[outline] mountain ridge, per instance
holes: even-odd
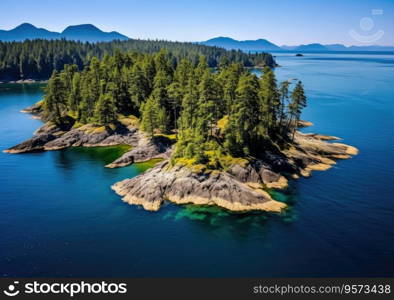
[[[39,28],[29,23],[23,23],[10,30],[0,30],[0,41],[20,41],[38,39],[45,39],[49,40],[58,39],[63,39],[80,41],[85,42],[109,42],[115,40],[129,40],[130,38],[116,31],[106,32],[101,30],[93,24],[89,24],[69,25],[61,32],[50,31],[44,28]],[[254,40],[237,40],[230,37],[218,36],[205,41],[196,42],[203,45],[220,47],[229,50],[240,50],[246,52],[260,51],[269,52],[291,51],[302,52],[361,51],[394,51],[394,46],[382,46],[378,45],[358,46],[347,46],[340,44],[328,44],[314,43],[290,46],[288,45],[277,45],[266,39],[261,38]]]
[[[218,46],[227,49],[227,50],[232,49],[239,49],[245,51],[257,51],[262,50],[271,51],[275,50],[279,51],[281,48],[265,39],[249,40],[243,40],[239,41],[228,37],[217,37],[200,43],[209,46]]]
[[[285,45],[279,46],[265,39],[249,40],[236,40],[232,38],[228,37],[216,37],[199,43],[210,46],[222,47],[228,50],[232,49],[236,50],[249,51],[297,51],[304,52],[341,51],[394,51],[394,46],[382,46],[378,45],[358,46],[346,46],[342,44],[328,44],[314,43],[297,45],[291,46]]]
[[[33,39],[59,39],[76,40],[84,42],[108,42],[114,40],[128,40],[130,38],[115,31],[105,32],[91,24],[70,25],[61,32],[53,32],[43,28],[39,28],[29,23],[23,23],[18,26],[10,30],[0,30],[0,41],[23,41],[28,39],[32,40]]]

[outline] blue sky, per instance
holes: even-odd
[[[192,1],[170,0],[127,0],[71,0],[67,1],[29,0],[0,0],[0,29],[10,29],[25,22],[54,31],[61,31],[68,25],[91,23],[106,31],[116,30],[132,38],[154,38],[184,41],[200,41],[219,36],[228,36],[237,39],[250,39],[265,38],[279,45],[290,45],[317,42],[326,44],[341,43],[348,45],[360,45],[364,44],[351,36],[350,29],[362,36],[372,37],[379,32],[384,32],[383,36],[371,43],[383,45],[394,45],[394,0],[340,0],[321,1],[305,0],[265,0],[196,0]]]

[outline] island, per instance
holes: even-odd
[[[101,61],[94,56],[88,65],[80,71],[76,65],[66,65],[63,71],[54,71],[47,85],[44,99],[23,112],[31,113],[47,123],[37,130],[32,138],[4,151],[10,153],[55,150],[79,146],[89,147],[100,146],[129,145],[131,149],[105,167],[114,168],[153,159],[160,159],[159,163],[138,176],[115,183],[112,188],[127,203],[142,206],[145,210],[157,211],[165,201],[181,204],[215,205],[234,212],[257,211],[282,212],[288,205],[273,198],[270,193],[270,189],[286,189],[289,180],[310,176],[313,170],[328,170],[339,159],[348,159],[359,151],[354,147],[338,142],[339,137],[308,133],[302,133],[297,129],[313,125],[300,119],[302,110],[308,104],[302,81],[289,80],[278,83],[272,69],[265,66],[260,79],[241,63],[225,59],[213,70],[203,55],[195,62],[186,58],[175,60],[171,52],[163,50],[150,54],[134,52],[105,55]]]
[[[298,53],[294,56],[300,57],[305,56],[303,54],[299,53]]]

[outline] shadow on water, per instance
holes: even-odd
[[[5,96],[15,94],[21,94],[19,93],[27,94],[31,94],[42,93],[46,85],[45,83],[34,83],[30,84],[0,84],[0,93]]]
[[[58,165],[66,169],[72,169],[76,163],[77,164],[80,159],[83,159],[96,162],[105,165],[111,163],[126,152],[130,150],[131,147],[128,145],[119,145],[115,146],[95,147],[74,147],[65,149],[58,152],[59,153],[56,158]]]

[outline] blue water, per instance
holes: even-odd
[[[324,172],[314,172],[311,178],[294,181],[288,193],[274,193],[275,197],[290,204],[290,209],[281,215],[263,213],[234,215],[216,208],[182,207],[170,204],[154,213],[126,204],[110,189],[110,185],[122,179],[134,176],[146,169],[147,165],[137,165],[116,169],[108,169],[103,166],[117,155],[115,149],[80,148],[20,155],[0,153],[0,271],[2,276],[213,276],[394,276],[394,162],[394,55],[306,54],[302,58],[290,53],[278,53],[276,58],[281,67],[275,71],[280,79],[299,78],[304,82],[310,102],[302,117],[316,124],[304,130],[343,137],[344,142],[358,147],[361,153],[352,159],[340,161],[334,168]],[[41,99],[42,93],[41,85],[0,85],[0,151],[28,138],[42,123],[18,111]]]

